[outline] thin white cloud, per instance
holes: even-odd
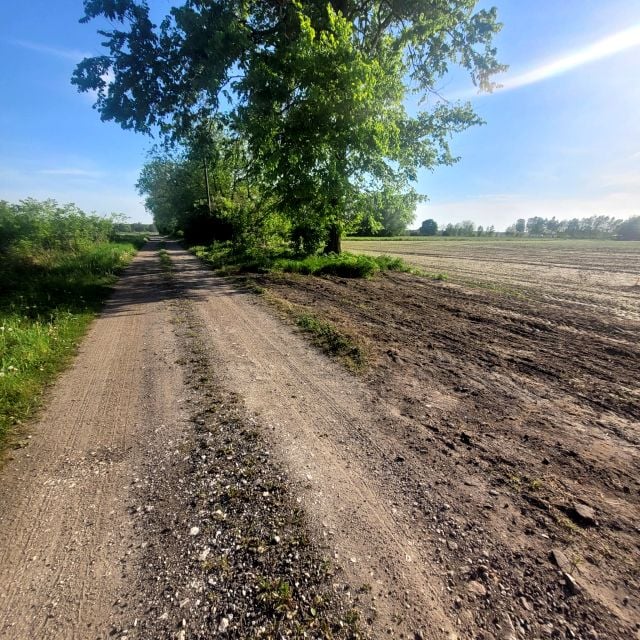
[[[510,90],[536,83],[561,74],[584,65],[616,54],[626,50],[640,45],[640,25],[618,32],[578,50],[563,56],[546,64],[541,65],[500,82],[503,86],[502,90]]]
[[[104,176],[104,172],[83,169],[81,168],[63,168],[59,169],[44,169],[37,172],[43,175],[59,176],[72,177],[89,178],[96,179]]]
[[[501,78],[495,80],[500,86],[493,93],[509,91],[537,83],[562,74],[595,61],[603,59],[632,48],[640,46],[640,24],[630,28],[620,31],[574,51],[561,55],[550,62],[540,63],[528,70]],[[479,96],[477,89],[466,89],[453,94],[449,99],[467,99]]]
[[[82,59],[91,55],[90,53],[85,52],[78,50],[61,48],[26,40],[14,39],[7,39],[5,41],[16,46],[50,56],[75,62],[81,61]]]

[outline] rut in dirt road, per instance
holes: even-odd
[[[131,485],[141,472],[150,442],[164,442],[167,432],[175,436],[181,429],[179,409],[181,371],[175,364],[175,346],[166,303],[167,292],[154,251],[144,249],[121,279],[100,318],[93,325],[72,367],[57,381],[42,419],[31,429],[30,447],[12,452],[1,473],[0,492],[0,637],[14,640],[42,638],[68,640],[104,637],[128,615],[126,604],[133,596],[131,589],[141,545],[133,530]]]

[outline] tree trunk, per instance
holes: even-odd
[[[329,228],[329,235],[326,246],[325,245],[324,253],[332,253],[341,254],[341,231],[338,224],[332,223]]]

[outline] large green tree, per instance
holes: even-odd
[[[415,91],[422,98],[434,96],[439,81],[452,64],[466,68],[479,89],[491,89],[490,76],[500,69],[491,40],[499,28],[494,9],[475,11],[476,0],[188,0],[173,8],[158,27],[150,21],[148,4],[133,0],[85,0],[85,21],[104,16],[118,28],[102,32],[109,53],[80,62],[72,80],[83,91],[97,91],[97,107],[103,119],[118,121],[123,127],[148,132],[159,131],[169,139],[180,141],[214,116],[244,139],[255,170],[260,170],[268,196],[295,225],[309,225],[327,232],[329,250],[339,251],[341,234],[361,222],[363,211],[356,206],[360,195],[394,191],[411,198],[418,169],[456,161],[448,145],[450,135],[480,122],[468,104],[453,104],[437,99],[425,102],[421,111],[410,115],[404,107],[406,95]]]

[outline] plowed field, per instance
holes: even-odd
[[[432,551],[434,564],[440,565],[452,614],[470,637],[552,637],[607,638],[635,637],[640,627],[638,556],[640,545],[640,285],[640,246],[620,243],[432,242],[357,242],[347,243],[347,250],[396,255],[433,273],[447,273],[446,282],[397,273],[359,282],[336,278],[269,277],[260,280],[273,294],[332,323],[369,352],[369,367],[363,375],[381,407],[392,408],[396,419],[381,419],[379,429],[393,443],[381,463],[372,455],[371,462],[404,505],[413,505],[413,517],[425,530],[423,541]]]

